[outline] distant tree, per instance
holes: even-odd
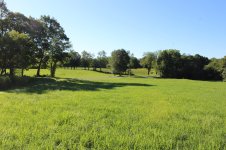
[[[210,62],[210,60],[206,57],[204,57],[200,55],[197,54],[193,56],[190,55],[190,56],[183,55],[181,61],[181,66],[179,68],[179,77],[181,77],[191,79],[202,80],[206,80],[208,78],[207,73],[205,70],[205,66],[209,64]]]
[[[194,79],[204,79],[206,78],[206,74],[204,70],[204,67],[210,63],[210,60],[206,57],[196,54],[194,57],[193,64],[194,68],[193,72],[195,72],[193,78]]]
[[[92,54],[88,53],[87,51],[83,51],[81,54],[81,64],[83,68],[84,66],[84,69],[88,68],[89,71],[90,65],[91,67],[93,57]]]
[[[161,77],[170,78],[185,78],[198,80],[202,80],[217,79],[218,77],[217,73],[215,70],[206,67],[210,62],[211,61],[207,58],[197,54],[193,56],[191,55],[181,55],[179,51],[177,50],[164,50],[160,52],[160,53],[157,60],[157,67],[160,73]]]
[[[226,55],[223,59],[223,69],[222,76],[225,81],[226,79]]]
[[[204,77],[208,80],[222,80],[223,78],[222,73],[223,75],[223,59],[219,59],[213,58],[211,60],[210,58],[210,63],[208,65],[204,66],[205,76],[207,77]]]
[[[81,62],[81,56],[78,52],[72,51],[69,53],[69,65],[70,67],[75,69],[75,68],[79,67],[79,66]]]
[[[130,57],[130,65],[132,69],[142,68],[141,67],[139,59],[133,56],[134,57]]]
[[[103,51],[98,52],[97,60],[98,62],[98,66],[100,69],[101,72],[102,70],[102,68],[106,68],[108,63],[108,59],[106,55],[106,53],[103,49]]]
[[[96,71],[97,68],[100,68],[100,63],[97,58],[93,58],[92,61],[91,65],[93,69],[93,71]]]
[[[157,62],[159,72],[161,77],[170,78],[178,78],[180,73],[181,63],[181,55],[179,51],[178,50],[170,49],[169,50],[165,50],[161,51],[158,57]]]
[[[148,71],[148,75],[150,75],[151,69],[152,68],[153,68],[156,62],[157,57],[155,53],[151,52],[146,52],[148,53],[145,53],[143,58],[141,60],[141,64],[145,69],[146,67]]]
[[[119,74],[121,76],[123,72],[124,72],[128,69],[128,65],[130,60],[129,53],[123,49],[118,49],[120,50],[114,50],[111,55],[111,62],[112,72],[115,74]]]
[[[128,70],[127,70],[129,75],[133,74],[132,73],[132,69],[136,69],[142,67],[140,65],[140,61],[133,55],[135,54],[130,54],[130,52],[128,52],[130,59],[128,66]]]

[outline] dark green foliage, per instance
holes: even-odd
[[[183,55],[181,59],[181,63],[182,61],[180,68],[181,66],[181,73],[179,77],[191,79],[202,80],[206,80],[208,79],[208,75],[207,74],[208,70],[204,70],[206,69],[204,67],[210,63],[210,60],[206,57],[201,56],[196,54],[195,56],[189,56]],[[209,73],[211,72],[209,69]]]
[[[106,55],[106,53],[103,49],[103,51],[98,52],[98,58],[97,56],[98,65],[99,69],[100,67],[100,72],[102,68],[106,68],[108,63],[108,59]]]
[[[222,76],[225,81],[226,79],[226,55],[223,59],[223,71]]]
[[[78,67],[79,65],[80,67],[81,61],[81,56],[78,52],[72,51],[70,52],[69,52],[68,56],[69,54],[69,63],[68,61],[67,67],[71,67],[71,69],[74,68],[74,69]]]
[[[118,49],[120,50],[116,50],[112,52],[111,57],[111,62],[112,72],[115,74],[123,75],[121,74],[124,72],[128,69],[128,66],[130,59],[128,52],[123,49]]]
[[[40,76],[40,71],[41,67],[45,66],[45,68],[49,66],[52,78],[53,76],[54,78],[57,65],[63,62],[66,57],[64,51],[71,47],[68,37],[65,35],[64,30],[61,26],[59,22],[55,19],[48,16],[42,16],[41,19],[37,20],[33,18],[28,18],[20,13],[16,13],[8,11],[4,3],[1,3],[1,15],[0,24],[1,28],[0,37],[0,50],[1,54],[0,57],[0,61],[1,75],[6,74],[6,69],[10,69],[10,77],[14,76],[14,70],[17,68],[21,70],[23,76],[23,70],[28,68],[33,67],[37,68],[37,76]]]
[[[140,62],[135,56],[131,56],[130,59],[130,64],[129,64],[131,69],[134,69],[141,68]]]
[[[64,51],[70,48],[71,46],[69,42],[69,38],[66,35],[64,30],[61,26],[59,22],[55,19],[50,17],[51,16],[43,16],[42,15],[41,20],[46,30],[47,34],[47,40],[50,46],[49,47],[49,57],[50,71],[51,77],[55,77],[55,73],[57,65],[58,62],[62,62],[64,58],[63,53],[64,55]]]
[[[1,12],[0,25],[0,61],[1,75],[6,75],[6,69],[10,69],[10,77],[14,76],[14,70],[20,68],[23,76],[23,70],[32,67],[37,69],[37,76],[40,76],[40,70],[42,66],[48,67],[50,68],[51,76],[54,77],[57,65],[63,62],[65,55],[64,51],[69,49],[71,46],[69,42],[69,38],[65,35],[64,30],[61,26],[59,22],[55,19],[48,16],[42,16],[41,19],[28,18],[20,13],[16,13],[9,11],[4,3],[0,3]]]
[[[212,80],[222,80],[223,78],[223,70],[224,72],[223,65],[223,59],[219,59],[213,58],[210,60],[210,63],[204,67],[204,71],[205,69],[207,79]]]
[[[28,35],[20,33],[14,30],[12,30],[4,35],[0,40],[1,47],[0,48],[1,55],[0,58],[2,61],[2,68],[9,68],[10,72],[10,76],[14,76],[14,69],[17,68],[25,69],[29,67],[34,61],[33,53],[32,49],[34,45],[32,41],[30,39]]]
[[[98,59],[94,58],[95,59],[92,59],[91,65],[94,71],[96,71],[97,68],[100,68],[100,61],[99,63]]]
[[[161,77],[168,78],[176,78],[180,77],[181,61],[181,55],[179,51],[178,50],[174,50],[170,49],[172,50],[167,50],[161,51],[158,57],[157,63],[159,72],[160,72]]]
[[[12,30],[16,30],[17,32],[30,34],[32,31],[30,30],[32,30],[30,22],[30,19],[23,15],[24,14],[19,13],[9,12],[6,18],[5,19],[6,25],[7,23],[7,28],[9,31]]]
[[[147,52],[149,53],[145,53],[143,58],[141,60],[141,64],[145,69],[146,67],[148,71],[148,75],[150,75],[151,67],[152,69],[154,65],[155,65],[157,57],[155,53],[151,52]]]
[[[81,55],[81,64],[83,68],[84,66],[84,69],[86,69],[88,68],[89,71],[89,67],[90,68],[92,64],[92,60],[93,58],[92,54],[88,53],[87,51],[83,51]]]
[[[161,77],[168,78],[184,78],[198,80],[222,80],[222,71],[223,73],[222,64],[222,60],[212,59],[210,60],[206,57],[197,54],[193,56],[191,55],[181,55],[179,51],[177,50],[163,50],[165,51],[161,51],[158,57],[157,64],[158,69],[160,73]]]

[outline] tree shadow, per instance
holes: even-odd
[[[109,74],[113,74],[111,72],[105,71],[96,70],[92,70],[92,71],[100,73]]]
[[[28,93],[43,94],[50,91],[64,90],[73,91],[97,91],[101,89],[111,89],[119,87],[131,86],[135,86],[144,87],[155,86],[153,85],[148,84],[132,83],[121,83],[101,82],[96,82],[92,81],[75,79],[71,78],[34,78],[29,84],[23,87],[16,88],[9,90],[8,90],[4,92],[15,93]]]

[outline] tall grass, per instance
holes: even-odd
[[[91,71],[79,70],[71,70],[61,69],[57,71],[57,78],[53,79],[47,78],[41,78],[31,85],[0,92],[0,149],[204,149],[226,149],[226,82],[214,82],[168,79],[158,79],[139,77],[120,77]],[[31,76],[35,74],[35,70],[30,70],[24,74]],[[49,70],[42,70],[42,74],[47,74]]]

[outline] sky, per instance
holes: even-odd
[[[166,49],[177,49],[186,54],[199,54],[211,58],[213,57],[220,58],[226,55],[226,0],[5,0],[9,9],[14,12],[20,12],[27,16],[38,18],[42,15],[49,15],[57,19],[65,30],[65,31],[71,42],[74,50],[80,52],[85,50],[96,55],[98,51],[105,50],[109,56],[111,51],[122,48],[128,50],[139,58],[143,56],[144,52],[149,52]]]

